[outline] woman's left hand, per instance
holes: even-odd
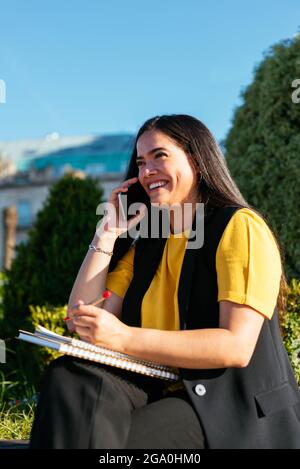
[[[129,334],[129,327],[121,321],[113,314],[101,308],[91,305],[79,304],[74,307],[70,311],[75,332],[79,335],[81,339],[93,344],[109,348],[118,351],[124,351],[125,341]]]

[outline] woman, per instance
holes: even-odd
[[[187,115],[171,115],[152,118],[139,129],[125,181],[110,195],[108,211],[95,235],[75,281],[69,300],[70,321],[67,326],[85,340],[141,358],[178,368],[181,378],[178,385],[171,387],[158,379],[65,357],[53,362],[45,378],[32,435],[32,447],[121,448],[300,448],[300,405],[299,392],[279,332],[277,310],[283,303],[285,282],[279,250],[273,234],[261,216],[246,203],[230,176],[221,153],[210,132],[199,120]],[[152,209],[169,208],[170,236],[133,238],[123,236],[147,217]],[[149,212],[142,211],[127,222],[118,223],[118,193],[128,193],[132,196],[127,202],[144,202]],[[196,249],[187,244],[189,233],[194,229],[199,232],[198,206],[204,207],[204,243]],[[100,309],[87,304],[102,294],[106,288],[113,292]],[[192,208],[192,216],[188,221],[184,214],[186,207]]]

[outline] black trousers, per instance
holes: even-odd
[[[63,356],[52,362],[47,371],[44,378],[31,435],[31,448],[53,448],[80,449],[84,448],[105,449],[123,449],[134,448],[147,449],[194,448],[199,449],[204,448],[204,437],[198,417],[191,404],[185,390],[179,390],[165,395],[166,382],[136,373],[67,356]]]

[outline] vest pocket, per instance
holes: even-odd
[[[256,404],[258,412],[258,416],[261,417],[277,412],[285,408],[293,405],[300,401],[300,393],[293,388],[290,383],[285,383],[271,390],[256,394],[254,397]]]

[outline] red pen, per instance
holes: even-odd
[[[99,299],[98,299],[91,303],[88,303],[88,305],[92,305],[95,306],[102,303],[103,301],[111,296],[111,292],[106,290],[105,292],[104,290],[102,297]],[[64,322],[65,321],[72,319],[72,318],[67,316],[67,317],[64,318]],[[76,306],[75,304],[74,306]]]

